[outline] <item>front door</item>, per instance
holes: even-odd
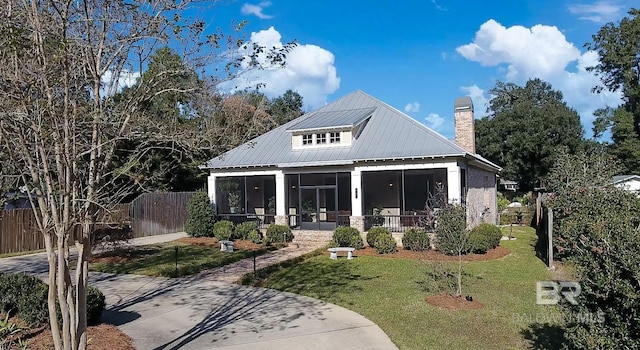
[[[336,222],[337,216],[336,210],[337,206],[336,186],[303,186],[301,189],[301,206],[300,210],[302,218],[300,228],[310,230],[334,230],[337,226]]]

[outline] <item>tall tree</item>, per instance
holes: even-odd
[[[166,92],[187,93],[182,87],[170,85],[158,90],[153,82],[161,80],[169,82],[176,72],[162,68],[153,79],[142,79],[133,93],[114,98],[123,79],[135,69],[131,57],[148,57],[161,42],[183,43],[185,51],[197,55],[192,49],[202,48],[202,59],[215,58],[221,52],[237,59],[216,63],[213,67],[225,67],[211,81],[218,82],[251,65],[258,52],[269,51],[270,61],[282,62],[289,46],[274,51],[243,43],[241,39],[213,34],[205,36],[205,22],[184,17],[192,1],[157,0],[151,1],[61,0],[6,0],[0,18],[0,146],[30,192],[38,229],[43,234],[49,263],[48,304],[53,341],[56,349],[85,349],[87,344],[86,327],[86,291],[92,229],[101,212],[110,210],[130,189],[115,182],[126,169],[113,167],[114,157],[124,142],[146,134],[156,135],[160,139],[178,139],[189,134],[168,135],[176,128],[165,120],[160,122],[144,110],[145,103]],[[70,264],[69,238],[77,228],[75,247],[79,253],[74,269]],[[228,55],[239,48],[244,49],[239,55]],[[58,304],[62,323],[57,320]]]
[[[287,90],[283,95],[275,98],[271,102],[270,112],[280,126],[302,115],[303,99],[300,94],[291,90]]]
[[[640,27],[640,10],[633,9],[628,12],[629,16],[622,19],[618,24],[610,23],[603,26],[592,38],[592,42],[586,44],[588,49],[596,51],[599,55],[599,60],[598,64],[587,69],[600,77],[604,86],[593,87],[596,92],[600,92],[606,89],[613,92],[618,91],[622,93],[624,103],[615,109],[609,108],[599,111],[594,124],[594,136],[601,136],[604,131],[609,130],[612,136],[611,153],[621,159],[627,173],[640,173]]]
[[[550,84],[539,79],[528,80],[523,87],[512,83],[499,82],[489,93],[495,97],[490,101],[489,114],[476,122],[477,152],[504,168],[503,177],[519,181],[522,190],[529,190],[539,185],[548,172],[559,150],[565,149],[572,153],[583,145],[583,131],[578,114],[563,101],[562,93],[553,89]]]

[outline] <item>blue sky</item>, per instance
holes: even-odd
[[[270,46],[296,40],[299,44],[289,56],[289,61],[285,69],[270,69],[247,74],[246,81],[266,83],[265,94],[276,96],[288,89],[297,90],[304,98],[307,110],[318,108],[360,88],[449,137],[453,137],[453,102],[456,97],[470,95],[475,103],[476,117],[484,116],[488,92],[498,80],[523,84],[529,78],[538,77],[551,83],[555,89],[562,91],[568,104],[577,110],[589,137],[594,110],[607,105],[614,106],[620,103],[619,94],[592,95],[590,90],[599,80],[584,68],[597,63],[597,55],[583,47],[605,22],[621,20],[632,4],[633,0],[573,1],[529,0],[513,1],[497,0],[473,1],[451,0],[395,1],[335,0],[311,1],[274,0],[270,1],[235,1],[218,3],[210,15],[211,25],[221,26],[233,19],[249,21],[246,29],[248,39]]]

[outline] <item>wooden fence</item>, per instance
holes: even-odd
[[[134,237],[142,237],[183,231],[186,218],[186,204],[194,192],[180,192],[178,193],[149,193],[139,196],[131,204],[119,204],[110,213],[99,215],[97,228],[108,226],[116,226],[126,221],[130,222]],[[33,209],[0,210],[0,254],[45,249],[44,238],[38,230]]]
[[[143,237],[184,231],[184,227],[186,219],[186,205],[190,198],[193,196],[194,192],[171,192],[169,193],[149,193],[143,194],[135,199],[130,205],[129,211],[131,219],[131,225],[134,237]]]

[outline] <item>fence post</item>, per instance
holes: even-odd
[[[553,267],[554,269],[553,262],[553,243],[552,239],[553,235],[553,212],[551,208],[548,208],[548,220],[547,224],[548,228],[548,268],[552,269]]]

